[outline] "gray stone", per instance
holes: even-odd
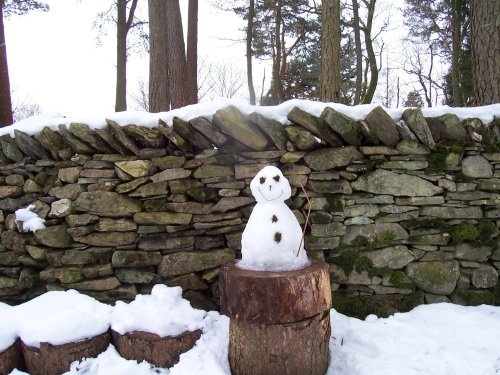
[[[404,174],[399,174],[389,171],[381,169],[376,169],[374,172],[363,175],[351,183],[354,190],[358,190],[365,191],[377,194],[387,194],[397,196],[432,196],[441,193],[443,189],[434,185],[430,182],[416,176]]]
[[[97,149],[101,153],[109,154],[113,152],[105,142],[98,136],[92,131],[88,125],[79,123],[70,123],[68,129],[70,133],[82,141],[92,146]]]
[[[320,238],[312,236],[305,236],[305,247],[308,251],[327,250],[333,250],[337,248],[340,244],[340,237],[320,237]]]
[[[135,155],[139,155],[140,149],[136,144],[125,132],[121,126],[114,121],[106,118],[106,122],[111,133],[116,140],[124,149],[129,150]]]
[[[408,234],[399,224],[395,223],[374,223],[376,224],[364,225],[353,225],[346,227],[346,234],[342,238],[342,244],[351,244],[354,239],[359,235],[363,236],[371,240],[381,239],[385,233],[392,233],[394,236],[394,241],[400,240],[404,240],[408,239]]]
[[[217,204],[213,207],[212,212],[226,212],[234,209],[243,207],[255,202],[254,198],[246,197],[222,197]]]
[[[66,144],[67,143],[73,154],[78,154],[91,155],[96,153],[96,149],[93,147],[82,141],[71,133],[64,124],[60,124],[58,127],[60,135],[64,138]]]
[[[311,132],[300,126],[288,125],[284,127],[290,141],[293,145],[295,147],[299,150],[305,151],[309,151],[317,147],[319,143],[315,136]]]
[[[430,294],[426,293],[425,296],[425,301],[427,304],[440,303],[450,303],[450,299],[449,298],[445,296],[439,295]]]
[[[462,161],[462,172],[465,176],[473,178],[489,178],[493,176],[493,170],[491,165],[486,158],[480,155],[475,155],[473,156],[469,156],[465,157]]]
[[[323,118],[319,118],[309,113],[304,111],[297,107],[295,107],[288,113],[287,117],[291,122],[299,125],[310,131],[313,134],[318,137],[323,141],[332,146],[342,146],[343,143],[337,133],[327,126]]]
[[[142,145],[147,148],[160,149],[166,147],[167,143],[166,139],[158,129],[144,126],[139,126],[132,124],[123,127],[123,129],[127,135],[134,139],[138,144]]]
[[[474,207],[451,207],[429,206],[422,206],[420,210],[420,216],[424,216],[435,217],[445,219],[479,219],[483,217],[483,214],[481,208],[476,206]]]
[[[161,119],[159,119],[158,124],[158,130],[174,145],[180,150],[184,152],[192,152],[193,150],[191,144],[189,143],[182,137],[173,130],[173,128],[166,123]]]
[[[365,204],[361,205],[357,205],[349,206],[344,208],[344,213],[345,217],[354,217],[359,216],[370,217],[374,217],[379,214],[380,211],[377,205],[373,204]]]
[[[324,237],[341,236],[345,234],[346,230],[342,223],[334,222],[333,223],[321,224],[311,224],[311,235],[315,237]]]
[[[386,146],[363,146],[359,148],[361,152],[365,155],[369,156],[376,155],[400,155],[399,151],[392,148],[390,148]]]
[[[0,210],[11,211],[15,211],[18,209],[23,208],[29,205],[34,202],[38,199],[38,194],[28,194],[24,195],[19,198],[8,198],[0,200]]]
[[[494,267],[490,266],[483,266],[472,271],[471,279],[472,285],[478,288],[492,288],[496,286],[498,282],[498,272]]]
[[[79,290],[92,291],[106,291],[114,289],[121,285],[120,281],[115,277],[109,277],[95,280],[87,280],[79,282],[66,285],[66,287],[73,289]]]
[[[382,268],[386,267],[392,269],[400,269],[404,267],[415,259],[406,246],[402,245],[398,245],[372,251],[363,254],[373,262],[373,266],[378,268]]]
[[[374,220],[370,219],[367,217],[361,216],[357,216],[359,217],[352,217],[344,221],[344,225],[348,226],[349,225],[362,225],[373,224],[374,222]]]
[[[67,228],[66,224],[61,224],[63,225],[58,225],[44,228],[38,230],[34,233],[34,237],[36,241],[40,244],[50,247],[59,248],[65,248],[69,247],[72,242],[71,238],[67,232]]]
[[[122,283],[141,284],[148,284],[152,282],[156,278],[156,274],[153,272],[137,269],[126,269],[122,268],[117,270],[115,275]]]
[[[112,253],[112,248],[108,247],[109,248],[91,247],[93,248],[83,249],[66,250],[61,258],[61,263],[64,265],[75,265],[98,264],[105,263],[110,261]]]
[[[183,156],[174,156],[170,155],[165,157],[157,158],[153,158],[152,161],[153,165],[157,167],[162,170],[178,168],[181,168],[184,164],[186,162],[186,158]]]
[[[83,226],[95,223],[100,219],[97,215],[85,214],[81,214],[83,215],[70,215],[65,218],[66,222],[67,223],[69,227]]]
[[[400,139],[399,138],[399,134],[396,127],[396,124],[392,118],[384,111],[382,107],[378,106],[367,115],[365,120],[368,124],[370,129],[374,132],[377,138],[385,145],[394,149]]]
[[[78,197],[85,189],[84,187],[78,184],[67,184],[61,187],[55,187],[51,189],[50,188],[49,195],[50,195],[55,197],[59,199],[63,199],[65,198],[73,200],[76,200]]]
[[[444,203],[445,201],[443,196],[433,196],[429,197],[418,197],[400,198],[396,198],[396,204],[399,205],[415,206],[432,205],[439,205]]]
[[[481,262],[485,262],[492,254],[492,248],[485,246],[476,246],[472,244],[466,243],[463,243],[455,245],[455,258],[457,259],[464,260]]]
[[[500,179],[498,178],[492,178],[488,179],[482,179],[475,181],[478,183],[477,186],[480,189],[490,191],[500,191]]]
[[[100,264],[88,266],[84,266],[82,269],[82,274],[83,274],[85,278],[90,279],[100,278],[113,275],[113,269],[111,263],[106,263],[108,264]]]
[[[7,158],[15,162],[21,161],[24,157],[21,151],[12,138],[7,134],[0,136],[0,145],[1,147],[3,152]]]
[[[162,257],[160,252],[156,252],[140,251],[133,250],[131,251],[115,251],[112,256],[112,263],[113,267],[117,268],[128,267],[142,267],[155,266],[161,263]]]
[[[138,178],[142,177],[147,176],[151,173],[153,169],[153,165],[151,161],[145,160],[136,160],[134,161],[121,161],[115,163],[116,167],[134,178]]]
[[[83,192],[74,203],[73,207],[75,210],[87,212],[91,214],[96,214],[102,216],[112,217],[131,216],[135,213],[142,210],[141,203],[138,201],[114,192]]]
[[[233,250],[229,249],[218,249],[220,250],[215,250],[200,252],[182,252],[170,254],[163,256],[161,263],[158,267],[158,274],[164,277],[170,277],[204,270],[216,267],[220,265],[231,261],[235,259],[235,254]]]
[[[427,120],[434,139],[436,142],[446,140],[450,141],[465,142],[467,134],[465,129],[458,117],[454,114],[446,114],[441,116]]]
[[[454,260],[449,261],[421,262],[412,263],[408,264],[406,272],[412,281],[422,290],[429,293],[441,295],[450,295],[454,290],[460,275],[459,268],[459,263]]]
[[[48,127],[45,126],[39,133],[34,136],[40,143],[51,155],[54,160],[60,160],[63,154],[64,150],[68,147],[64,141],[63,137],[59,133],[52,130]]]
[[[203,150],[213,148],[212,143],[204,136],[200,132],[196,131],[191,123],[184,121],[179,118],[174,116],[172,120],[173,124],[173,130],[178,134],[185,140],[192,144],[196,148]]]
[[[161,212],[139,212],[134,215],[134,222],[140,225],[160,225],[171,224],[182,225],[189,224],[193,215],[185,213]]]
[[[360,130],[359,123],[348,116],[341,113],[329,107],[325,107],[321,115],[321,116],[329,127],[341,136],[344,141],[348,144],[354,146],[361,146],[361,135]]]
[[[173,168],[171,169],[167,169],[161,172],[150,177],[150,180],[156,183],[166,181],[185,178],[190,176],[192,172],[188,170],[181,168]]]
[[[58,174],[58,179],[62,181],[67,183],[72,184],[77,182],[81,171],[82,171],[82,167],[71,167],[67,168],[63,168],[59,169]]]
[[[125,231],[135,231],[137,228],[137,224],[132,221],[128,219],[121,219],[101,218],[94,227],[94,229],[101,232],[114,231],[120,232]]]
[[[25,133],[15,129],[14,131],[15,137],[15,141],[21,151],[25,154],[33,158],[38,159],[49,159],[49,156],[46,151],[42,146],[39,141],[31,137]]]
[[[430,150],[428,146],[421,144],[420,143],[408,140],[402,140],[397,144],[396,149],[402,153],[400,154],[407,155],[426,155],[430,153]]]
[[[150,251],[170,251],[175,252],[179,251],[192,250],[194,245],[195,238],[193,236],[173,237],[171,235],[163,233],[152,235],[141,238],[137,247],[141,250]]]
[[[158,196],[165,196],[168,192],[168,181],[162,181],[162,182],[146,184],[139,187],[135,190],[129,193],[129,196],[133,198],[144,198]]]
[[[83,278],[81,267],[49,267],[40,272],[40,279],[44,281],[49,281],[57,279],[63,284],[77,282],[84,279]]]
[[[259,129],[269,137],[279,150],[286,150],[286,144],[288,140],[288,137],[283,125],[280,122],[266,118],[262,115],[256,112],[252,112],[248,117],[251,122],[259,127]]]
[[[130,244],[134,244],[136,241],[136,232],[97,232],[95,233],[91,233],[87,235],[81,236],[74,236],[73,240],[77,242],[83,243],[87,245],[94,246],[122,246]]]
[[[421,170],[427,168],[429,163],[426,161],[406,161],[392,160],[385,162],[381,163],[378,167],[380,168],[389,169],[395,169],[408,170],[412,171]]]
[[[352,189],[348,181],[343,180],[333,181],[326,181],[308,180],[308,187],[312,190],[318,193],[340,194],[344,194],[348,195],[352,194]]]
[[[341,167],[348,165],[354,161],[363,160],[364,156],[360,153],[356,147],[350,146],[339,148],[325,148],[308,153],[303,157],[309,167],[315,170],[323,170]]]
[[[213,121],[216,126],[230,136],[245,145],[255,150],[264,150],[268,147],[269,143],[266,137],[262,133],[257,126],[250,122],[248,118],[241,113],[235,106],[229,106],[229,107],[216,111],[213,117]]]
[[[205,164],[195,170],[193,177],[202,179],[204,178],[217,177],[234,176],[235,172],[233,166],[218,165],[213,165]]]
[[[203,117],[197,117],[189,120],[190,125],[196,130],[204,136],[219,149],[224,146],[228,142],[228,138],[225,134],[218,130],[216,126],[213,125],[210,121]]]
[[[0,186],[0,199],[10,198],[14,197],[18,197],[22,195],[23,191],[22,187],[16,186]]]
[[[71,200],[67,198],[63,198],[52,203],[50,211],[48,215],[52,218],[63,218],[73,213],[72,202]]]
[[[432,134],[428,125],[424,117],[420,108],[408,108],[403,112],[402,116],[406,123],[413,132],[422,143],[431,149],[435,149],[435,143]]]

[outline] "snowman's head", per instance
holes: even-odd
[[[250,184],[250,187],[253,195],[258,203],[263,202],[282,202],[291,197],[291,188],[288,180],[283,175],[279,169],[273,166],[266,166],[254,177]]]

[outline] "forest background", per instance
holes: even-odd
[[[387,107],[448,105],[453,106],[485,105],[500,102],[500,64],[496,61],[500,53],[500,2],[496,0],[244,0],[230,1],[166,0],[0,0],[0,125],[4,126],[46,110],[62,110],[66,101],[73,111],[121,111],[133,109],[160,112],[219,97],[243,99],[258,105],[274,105],[293,98],[338,102],[350,105],[378,103]]]

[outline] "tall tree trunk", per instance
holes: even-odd
[[[282,21],[281,12],[281,1],[278,1],[275,5],[275,54],[273,63],[272,74],[273,95],[272,95],[274,103],[272,104],[277,104],[281,103],[280,98],[282,95],[280,75],[281,68],[282,48],[282,40],[281,25]]]
[[[126,96],[126,62],[127,58],[126,53],[126,39],[127,35],[126,22],[126,0],[117,0],[117,45],[116,68],[116,84],[115,107],[115,112],[124,111],[127,109]]]
[[[252,49],[253,34],[255,11],[255,0],[250,0],[249,5],[247,25],[246,46],[247,77],[247,81],[249,93],[250,104],[255,106],[256,102],[256,96],[253,81],[252,62],[252,58],[253,54]]]
[[[320,92],[320,100],[324,102],[340,102],[340,93],[341,89],[340,84],[340,44],[341,40],[340,27],[340,0],[323,0],[322,21],[321,50]]]
[[[187,65],[186,69],[187,73],[188,98],[188,104],[194,104],[198,102],[197,70],[197,52],[198,30],[198,0],[189,0],[188,11],[188,20],[187,43]]]
[[[367,90],[362,100],[362,104],[369,104],[372,100],[377,86],[378,80],[378,70],[376,57],[373,46],[373,41],[371,37],[372,23],[376,4],[376,0],[370,0],[368,4],[368,14],[366,26],[363,30],[365,38],[365,45],[367,50],[369,67],[370,69],[370,81],[368,85]]]
[[[452,48],[451,55],[452,59],[451,66],[451,78],[452,84],[453,106],[457,107],[463,105],[461,98],[462,98],[459,81],[460,81],[460,73],[459,60],[461,49],[461,34],[460,12],[459,5],[457,0],[451,0],[451,11],[452,15],[451,19],[452,43],[451,42]]]
[[[486,105],[500,102],[500,65],[498,61],[500,54],[500,34],[498,30],[498,21],[500,18],[500,2],[497,0],[471,0],[471,33],[472,55],[472,64],[475,104],[478,105]]]
[[[171,97],[171,109],[182,107],[188,104],[187,91],[186,83],[187,79],[185,48],[181,16],[179,4],[179,0],[166,0],[166,5],[167,9],[166,16],[167,33],[168,53],[169,81]]]
[[[166,26],[166,4],[164,0],[148,0],[149,22],[149,42],[150,46],[149,61],[149,112],[157,112],[168,111],[170,108],[170,104],[168,70],[168,58]]]
[[[356,70],[356,78],[355,85],[354,100],[353,104],[356,105],[360,103],[362,90],[363,78],[363,62],[361,40],[360,30],[359,11],[359,7],[358,0],[352,0],[353,10],[353,25],[355,41]]]
[[[117,0],[117,53],[116,70],[117,74],[116,81],[115,112],[126,111],[127,107],[126,95],[127,79],[126,69],[127,59],[127,36],[128,32],[132,26],[134,15],[138,0],[133,0],[127,18],[127,5],[130,0]]]
[[[12,105],[11,99],[9,75],[8,68],[6,46],[3,17],[3,10],[4,0],[0,0],[0,104],[0,127],[10,125],[13,123]]]

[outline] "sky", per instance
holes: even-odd
[[[17,101],[38,103],[44,111],[56,111],[66,115],[83,115],[89,111],[106,114],[114,111],[115,83],[115,29],[109,24],[107,35],[102,36],[100,46],[97,42],[98,31],[92,27],[98,13],[108,9],[110,0],[45,0],[50,6],[50,12],[32,12],[24,16],[13,16],[6,20],[5,25],[9,69],[14,106]],[[245,63],[245,44],[237,41],[245,36],[241,30],[245,22],[233,13],[221,11],[213,7],[210,0],[199,1],[199,35],[198,50],[199,60],[230,64],[243,75],[244,84],[238,96],[241,100],[247,98]],[[384,7],[392,6],[389,30],[382,35],[392,67],[400,52],[400,38],[405,35],[399,8],[403,4],[403,0],[383,0],[377,3]],[[128,92],[136,92],[139,80],[148,81],[148,56],[144,53],[132,52],[128,60]],[[265,68],[270,77],[269,62],[260,63],[254,60],[254,78],[256,92],[260,93]],[[183,21],[187,20],[187,0],[180,0]],[[132,101],[129,97],[129,108],[134,110]],[[147,17],[147,9],[143,8],[141,13]],[[403,78],[402,90],[406,90]]]

